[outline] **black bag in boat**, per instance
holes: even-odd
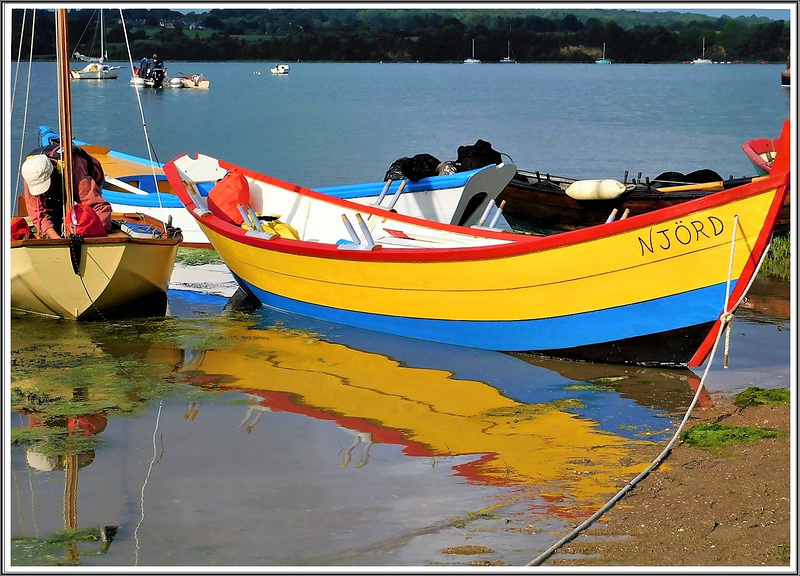
[[[384,178],[384,182],[390,179],[394,181],[398,180],[407,179],[415,182],[427,177],[437,175],[436,167],[440,164],[440,160],[429,154],[418,154],[412,157],[402,157],[393,162],[386,173]]]
[[[459,146],[457,150],[457,158],[455,165],[459,172],[462,172],[502,163],[501,154],[492,148],[492,144],[479,138],[474,145],[469,145]]]

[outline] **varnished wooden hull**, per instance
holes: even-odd
[[[615,208],[617,219],[628,209],[631,217],[707,196],[715,192],[692,190],[673,192],[660,192],[656,189],[643,187],[631,190],[612,200],[575,200],[564,192],[575,179],[518,170],[516,175],[508,184],[497,199],[506,201],[503,214],[512,228],[525,232],[546,234],[580,229],[604,223]],[[787,232],[790,227],[790,194],[787,195],[774,232]]]

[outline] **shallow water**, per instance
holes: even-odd
[[[171,289],[169,318],[80,324],[14,316],[10,326],[11,434],[23,442],[11,446],[9,518],[13,564],[115,567],[372,566],[463,566],[474,559],[524,565],[593,513],[661,451],[691,401],[703,372],[575,363],[465,349],[401,339],[268,312],[243,313],[227,310],[225,297]],[[793,97],[777,83],[782,66],[554,65],[478,66],[293,63],[288,77],[272,77],[265,71],[275,63],[168,63],[169,72],[201,72],[211,79],[211,90],[138,91],[158,160],[199,150],[306,186],[323,186],[380,179],[394,159],[423,152],[453,160],[458,146],[485,139],[523,168],[574,177],[608,177],[713,168],[726,177],[754,174],[739,146],[748,138],[777,136]],[[789,282],[757,282],[732,326],[729,366],[724,369],[721,348],[710,369],[700,406],[727,399],[748,386],[790,387],[792,347]],[[73,83],[74,137],[140,156],[147,156],[135,95],[123,76],[115,82]],[[5,134],[14,167],[21,152],[34,148],[37,124],[55,124],[53,63],[35,63],[28,116],[21,115],[21,93]],[[66,527],[98,528],[119,526],[113,543],[45,544],[45,540]],[[474,557],[444,554],[445,547],[484,545],[494,550]]]
[[[525,565],[595,511],[661,451],[688,406],[700,380],[701,372],[591,364],[507,355],[396,338],[261,310],[250,312],[229,309],[227,298],[183,290],[170,290],[170,318],[80,324],[15,316],[12,325],[12,433],[40,433],[11,449],[11,536],[43,539],[66,527],[120,526],[114,541],[104,552],[100,542],[33,550],[30,562],[44,564],[71,559],[83,566],[462,566],[473,559]],[[728,370],[718,355],[698,404],[702,407],[751,384],[788,386],[790,321],[753,309],[734,324]],[[444,548],[467,545],[488,546],[492,551],[473,557],[445,554]],[[775,285],[758,283],[749,304],[757,308],[759,290],[775,296]],[[29,563],[20,540],[11,561]]]

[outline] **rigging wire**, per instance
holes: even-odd
[[[14,198],[19,198],[19,193],[21,177],[21,167],[23,162],[25,147],[25,133],[27,125],[28,104],[29,104],[33,57],[33,44],[35,24],[36,9],[32,9],[31,28],[30,51],[28,63],[28,74],[26,86],[25,101],[19,159],[18,164]],[[11,113],[11,117],[13,118],[14,103],[15,99],[20,67],[26,16],[28,12],[26,8],[23,12],[22,28],[23,34],[20,34],[20,42],[18,51],[16,71],[15,72],[14,88],[12,92]],[[12,202],[12,216],[17,216],[18,212],[18,202]]]
[[[88,20],[84,30],[78,40],[75,44],[76,48],[80,45],[90,26],[94,20],[95,16],[97,13],[97,9],[95,9]],[[99,27],[99,20],[95,24],[94,36],[92,41],[91,48],[91,54],[93,52],[95,44],[97,37],[97,31]],[[101,53],[101,58],[103,55]]]
[[[145,514],[145,489],[149,480],[151,473],[156,462],[157,452],[157,448],[156,439],[164,400],[160,400],[159,406],[155,423],[155,427],[153,432],[152,439],[153,454],[141,489],[140,498],[140,508],[141,514],[134,530],[135,550],[135,560],[134,565],[138,567],[140,544],[138,534],[139,529],[144,520]]]
[[[164,212],[161,196],[158,186],[158,180],[155,169],[158,160],[153,158],[155,154],[153,146],[147,128],[139,90],[135,89],[136,96],[144,132],[145,142],[148,152],[148,158],[150,162],[155,190],[159,206],[162,212],[162,217],[161,219],[166,233],[167,216]],[[122,8],[119,8],[120,19],[125,39],[129,62],[132,75],[135,78],[134,68],[129,40],[126,27]]]

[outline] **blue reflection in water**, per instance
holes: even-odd
[[[596,421],[601,429],[625,438],[661,442],[674,433],[675,423],[669,415],[687,407],[693,394],[689,380],[697,377],[689,370],[651,369],[639,367],[601,365],[531,358],[530,362],[507,354],[422,341],[363,330],[284,313],[261,307],[252,311],[253,329],[264,329],[276,326],[309,331],[325,340],[367,352],[381,354],[408,366],[444,370],[452,373],[454,378],[485,382],[500,391],[504,396],[525,404],[544,404],[567,399],[578,400],[580,407],[564,407],[565,411]],[[169,293],[170,315],[188,317],[204,313],[221,313],[230,302],[226,297],[172,289]],[[570,368],[579,375],[568,376]],[[618,385],[625,389],[625,394],[617,391]]]

